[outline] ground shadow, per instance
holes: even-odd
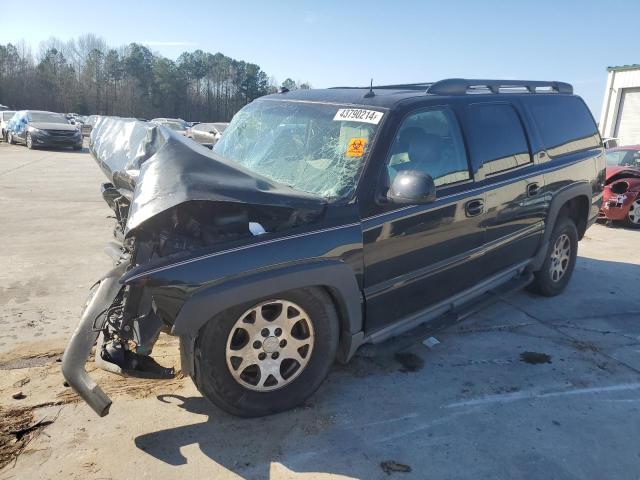
[[[194,415],[194,422],[206,416],[204,421],[151,432],[135,437],[135,446],[159,460],[173,466],[185,465],[189,460],[180,452],[181,448],[195,444],[207,457],[243,478],[269,478],[271,465],[277,463],[294,472],[321,472],[346,475],[358,478],[386,478],[379,465],[385,456],[384,446],[399,446],[401,434],[383,435],[381,449],[370,446],[362,432],[358,433],[356,425],[383,423],[398,420],[385,418],[385,401],[393,404],[394,416],[417,410],[438,419],[443,399],[436,391],[425,390],[424,383],[419,396],[410,381],[406,381],[407,375],[430,376],[421,380],[428,385],[434,371],[418,373],[399,362],[398,352],[406,352],[417,346],[423,352],[428,352],[419,342],[430,334],[452,326],[451,322],[434,326],[424,325],[409,333],[386,342],[375,348],[364,348],[348,366],[335,366],[325,385],[310,399],[313,403],[281,414],[255,419],[242,419],[225,414],[200,396],[159,395],[157,400],[167,404],[163,408],[180,408]],[[583,258],[579,258],[574,278],[566,294],[551,299],[538,297],[528,292],[512,294],[513,303],[536,309],[541,301],[547,305],[538,313],[542,318],[555,316],[559,305],[569,303],[575,306],[576,316],[600,311],[614,319],[617,312],[640,311],[640,304],[627,302],[640,282],[640,265]],[[470,441],[465,430],[454,430],[446,433],[448,445]],[[437,389],[454,391],[466,378],[445,377],[452,385],[439,384]],[[428,471],[431,459],[424,457],[423,465],[413,465],[415,478],[421,478],[420,471]],[[611,293],[610,284],[620,292],[620,303],[612,305],[611,300],[619,297]],[[420,420],[411,418],[405,423],[410,432]],[[418,441],[428,444],[430,434],[426,429]],[[566,478],[560,465],[552,466],[559,478]],[[354,452],[354,461],[344,461],[344,452]],[[332,416],[343,415],[338,423],[332,423]],[[528,388],[538,388],[544,385],[531,384]],[[335,461],[339,455],[343,461]]]

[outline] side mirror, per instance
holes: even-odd
[[[402,170],[397,173],[387,194],[387,196],[392,202],[400,204],[421,204],[433,202],[436,198],[436,188],[432,177],[425,173],[414,170]]]

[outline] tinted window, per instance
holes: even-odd
[[[541,136],[545,147],[551,156],[566,154],[599,146],[600,140],[596,125],[587,107],[579,97],[550,95],[531,98],[527,99]]]
[[[464,145],[458,124],[452,112],[448,110],[429,110],[413,114],[406,118],[398,132],[391,151],[391,157],[388,164],[388,172],[391,182],[399,170],[416,170],[432,175],[436,187],[466,180],[470,178]]]
[[[474,104],[469,107],[469,144],[472,157],[475,166],[482,167],[485,175],[496,174],[531,162],[528,143],[519,117],[513,106],[506,104]]]

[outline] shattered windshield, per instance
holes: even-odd
[[[314,103],[262,100],[251,103],[236,114],[223,136],[214,148],[214,152],[225,158],[274,181],[285,184],[299,190],[328,198],[342,198],[353,194],[375,133],[383,114],[374,110],[343,108],[339,106]]]

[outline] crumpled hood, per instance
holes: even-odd
[[[118,190],[131,200],[126,228],[127,232],[137,228],[146,221],[162,212],[188,201],[215,201],[287,207],[321,212],[327,203],[322,198],[293,189],[260,176],[234,163],[223,160],[208,149],[177,133],[150,123],[129,119],[100,117],[91,132],[90,150],[100,167]]]
[[[29,126],[39,129],[44,130],[57,130],[74,131],[78,130],[76,126],[69,124],[60,123],[42,122],[29,122]]]

